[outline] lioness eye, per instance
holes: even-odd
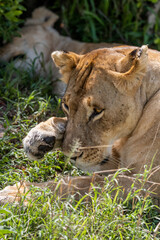
[[[92,119],[96,120],[100,118],[103,114],[104,113],[104,109],[94,108],[93,111],[94,112],[90,115],[89,120],[90,121]]]
[[[63,110],[68,113],[69,112],[69,108],[67,104],[63,103],[62,104]]]

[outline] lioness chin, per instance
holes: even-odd
[[[75,165],[83,170],[93,172],[101,171],[102,172],[114,169],[122,168],[126,168],[130,170],[127,176],[122,176],[118,178],[119,182],[125,189],[129,189],[134,180],[135,174],[142,174],[146,165],[149,169],[148,182],[144,186],[153,190],[160,196],[160,116],[160,52],[148,49],[147,45],[140,48],[126,46],[128,47],[105,48],[92,51],[84,55],[80,55],[70,52],[56,51],[52,53],[52,57],[62,76],[62,80],[68,85],[62,101],[63,110],[66,114],[66,118],[51,118],[45,122],[41,123],[31,130],[24,140],[24,148],[29,157],[35,159],[42,158],[45,153],[57,147],[61,148],[65,155],[69,156],[76,142],[79,142],[79,148],[71,155],[71,160]],[[68,190],[67,194],[74,193],[78,189],[80,178],[73,178],[74,191]],[[85,181],[89,189],[92,177]],[[69,180],[64,179],[65,184],[70,188]],[[80,189],[77,191],[84,193]],[[103,182],[103,176],[100,181]]]

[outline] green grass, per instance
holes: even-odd
[[[160,50],[160,26],[159,11],[157,14],[154,9],[154,4],[158,2],[158,0],[139,0],[135,1],[127,0],[123,0],[119,1],[115,0],[103,0],[99,1],[89,0],[83,0],[79,1],[75,0],[71,1],[64,0],[60,1],[56,0],[51,8],[50,4],[49,6],[53,11],[57,12],[60,16],[60,22],[63,23],[58,30],[65,34],[70,36],[74,39],[89,42],[112,42],[123,44],[140,46],[144,44],[149,44],[150,47]],[[155,17],[155,21],[153,24],[152,30],[150,29],[150,25],[148,21],[148,17],[152,12]]]
[[[0,207],[0,239],[16,239],[20,240],[25,239],[87,239],[118,239],[136,239],[159,239],[160,236],[158,232],[154,234],[154,230],[160,219],[158,212],[150,199],[140,197],[139,192],[133,194],[132,191],[128,197],[128,201],[123,201],[118,194],[115,198],[111,199],[111,194],[113,190],[113,183],[106,180],[106,186],[100,195],[98,189],[94,189],[94,193],[91,197],[91,204],[84,204],[81,200],[77,203],[72,196],[64,202],[60,201],[57,196],[53,196],[49,189],[42,190],[41,194],[35,192],[35,201],[30,201],[27,207],[23,205],[23,200],[18,206],[5,204]],[[41,182],[53,179],[63,174],[68,174],[73,176],[84,174],[69,163],[65,164],[64,157],[62,153],[58,151],[54,153],[47,153],[43,160],[37,161],[29,160],[24,153],[22,144],[22,140],[30,129],[38,123],[52,116],[63,116],[60,106],[60,100],[52,95],[51,86],[51,76],[45,79],[35,74],[33,65],[26,71],[15,70],[12,62],[6,66],[2,66],[0,70],[0,123],[5,129],[5,133],[2,139],[0,139],[0,188],[2,189],[9,184],[13,184],[21,180],[33,182]],[[117,187],[117,193],[121,193],[121,189]],[[136,201],[136,205],[130,203]],[[87,194],[83,200],[87,199]]]

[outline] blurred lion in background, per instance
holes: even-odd
[[[117,44],[99,43],[86,43],[73,40],[69,37],[63,36],[61,35],[53,28],[55,23],[59,17],[55,14],[49,10],[44,7],[39,7],[32,12],[32,18],[27,19],[25,24],[20,33],[21,37],[14,37],[11,43],[9,43],[0,48],[0,61],[14,61],[15,68],[28,69],[34,61],[34,68],[37,73],[45,77],[50,73],[52,74],[53,88],[53,93],[59,96],[63,96],[64,92],[65,92],[66,84],[57,80],[61,77],[55,65],[51,59],[51,52],[58,50],[71,51],[82,54],[90,51],[97,48],[104,47],[111,47]]]

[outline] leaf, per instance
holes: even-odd
[[[84,14],[85,14],[97,20],[101,25],[105,26],[104,22],[95,14],[89,11],[85,10],[84,9]]]
[[[0,226],[0,233],[1,235],[9,233],[16,233],[16,231],[15,230],[11,228],[7,228],[6,226]]]
[[[8,210],[1,208],[0,210],[0,214],[12,214],[12,212]]]
[[[22,13],[22,11],[18,10],[12,10],[8,12],[5,14],[5,16],[6,18],[11,21],[17,22],[18,20],[17,16],[20,16]]]
[[[159,1],[157,0],[148,0],[149,2],[156,3]]]

